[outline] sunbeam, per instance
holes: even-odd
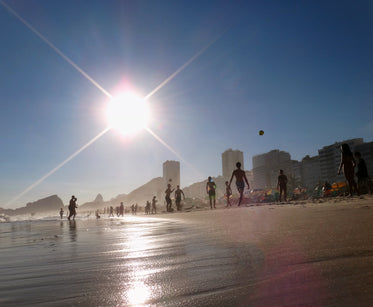
[[[91,77],[69,58],[59,49],[10,7],[1,0],[0,0],[0,4],[4,6],[7,10],[43,41],[59,55],[77,70],[82,75],[104,94],[110,98],[114,97],[101,86]],[[8,206],[13,203],[21,197],[41,183],[50,176],[92,144],[109,131],[112,127],[107,127],[96,136],[61,163],[28,187],[22,192],[8,202],[5,206]],[[167,78],[148,94],[144,97],[145,101],[156,93],[167,84],[200,56],[224,34],[228,30],[224,30],[217,38],[213,40],[198,52],[190,59]],[[183,162],[195,171],[199,176],[203,176],[192,164],[187,161],[175,150],[151,130],[150,128],[146,127],[145,130]]]
[[[46,179],[75,157],[92,144],[107,132],[111,129],[107,128],[101,132],[78,150],[61,163],[53,169],[39,179],[34,183],[28,187],[22,192],[15,197],[6,204],[6,206],[10,205],[11,204],[17,200],[25,194],[34,188]]]
[[[113,96],[108,92],[101,86],[91,77],[76,64],[52,43],[31,25],[18,14],[10,7],[1,0],[0,0],[0,4],[1,4],[14,16],[20,21],[30,30],[35,34],[50,47],[59,55],[70,64],[79,72],[89,81],[107,96],[110,98]]]

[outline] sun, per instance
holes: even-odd
[[[150,117],[150,109],[148,104],[146,100],[132,92],[126,92],[115,96],[109,101],[106,112],[107,119],[109,127],[120,132],[125,135],[132,135],[137,133],[145,128],[147,128],[149,123]]]

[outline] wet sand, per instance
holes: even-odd
[[[8,223],[0,223],[0,305],[49,306],[265,306],[373,306],[373,197],[332,199],[327,202],[282,204],[182,213],[94,220],[59,221],[55,220]]]

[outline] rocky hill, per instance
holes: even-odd
[[[23,207],[15,209],[6,209],[0,208],[0,214],[4,214],[9,216],[16,215],[34,214],[39,213],[52,212],[56,212],[56,215],[57,214],[61,207],[65,207],[61,199],[56,195],[53,195],[42,199],[40,199],[34,202],[27,203],[25,207]]]

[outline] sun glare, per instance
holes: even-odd
[[[116,130],[125,135],[132,135],[147,127],[149,122],[150,116],[150,110],[147,101],[133,93],[127,92],[116,96],[111,99],[107,107],[107,119],[109,127]]]

